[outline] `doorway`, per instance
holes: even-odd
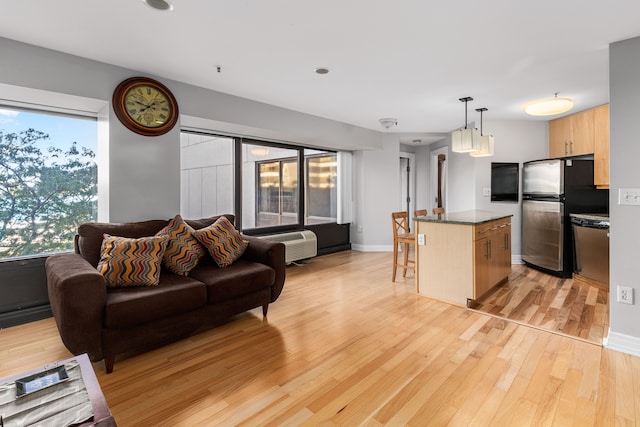
[[[430,209],[435,208],[444,208],[447,212],[447,194],[448,170],[447,165],[448,151],[448,147],[444,146],[431,152],[431,188]]]
[[[415,166],[415,155],[412,153],[401,152],[399,160],[399,177],[400,187],[399,191],[400,197],[400,210],[402,211],[406,210],[408,212],[409,222],[409,228],[411,232],[413,229],[413,215],[415,208],[416,187]]]

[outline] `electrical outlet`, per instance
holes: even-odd
[[[629,287],[618,286],[617,289],[617,302],[628,304],[633,304],[633,288]]]
[[[491,189],[489,188],[483,188],[483,197],[484,195],[486,197],[491,196]]]
[[[425,234],[418,234],[418,245],[425,245]]]

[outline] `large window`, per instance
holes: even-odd
[[[212,135],[181,132],[181,215],[186,218],[200,218],[223,214],[234,213],[234,169],[233,164],[234,142],[233,138]]]
[[[97,123],[95,119],[57,114],[53,114],[0,107],[0,260],[72,250],[74,238],[80,223],[97,220],[97,165],[95,159],[97,148]]]
[[[242,225],[243,229],[250,229],[289,225],[298,223],[299,190],[298,185],[298,150],[273,146],[250,143],[242,143],[243,173],[242,178],[243,186],[242,204],[243,218]]]
[[[337,219],[337,153],[328,151],[307,149],[290,145],[199,133],[184,130],[181,134],[181,213],[186,218],[198,218],[229,213],[238,215],[236,225],[243,230],[255,230],[284,228],[325,223],[335,223]]]
[[[337,218],[337,157],[336,153],[313,151],[315,150],[305,150],[306,182],[305,224],[313,224],[331,222],[336,222]]]

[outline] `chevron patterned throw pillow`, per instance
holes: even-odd
[[[167,236],[157,236],[132,239],[104,234],[101,250],[101,254],[97,269],[104,277],[108,287],[157,286],[159,281],[162,260],[166,245]]]
[[[178,214],[170,221],[168,225],[158,232],[156,236],[168,236],[167,245],[163,258],[163,264],[171,271],[177,274],[186,276],[198,263],[201,258],[206,254],[206,250],[198,241],[193,234],[195,230],[184,221],[182,217]]]
[[[249,243],[243,240],[241,235],[227,218],[222,216],[211,225],[202,229],[193,231],[193,234],[203,246],[207,249],[214,260],[219,267],[226,267],[230,265],[242,255],[246,249]]]

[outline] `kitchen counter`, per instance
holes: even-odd
[[[471,210],[467,211],[464,211],[448,213],[437,215],[417,217],[413,220],[420,222],[432,222],[456,224],[471,225],[480,225],[488,222],[510,217],[513,215],[509,214],[505,214],[488,211],[478,210]]]
[[[415,218],[417,239],[416,254],[417,266],[416,291],[420,294],[436,299],[459,305],[466,306],[469,300],[480,298],[496,285],[507,278],[511,270],[511,214],[474,210]]]

